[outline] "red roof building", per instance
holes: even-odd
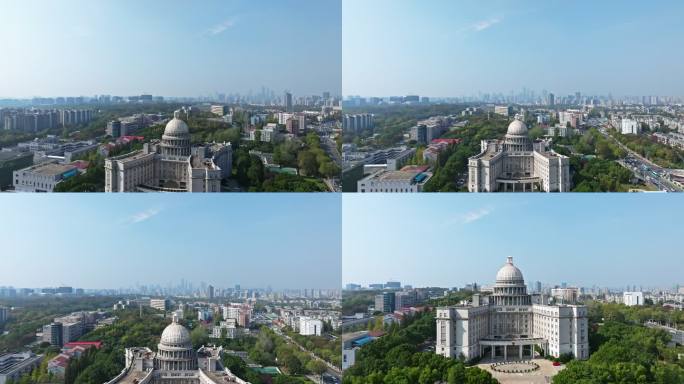
[[[457,138],[436,138],[438,139],[434,139],[430,142],[433,144],[445,143],[448,144],[457,144],[461,142],[461,139]]]

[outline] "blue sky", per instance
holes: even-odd
[[[68,0],[54,1],[32,0],[3,0],[0,4],[0,53],[0,97],[61,96],[107,94],[128,96],[144,93],[167,96],[195,96],[222,93],[257,91],[264,85],[280,94],[286,88],[299,95],[318,94],[326,90],[338,95],[341,91],[341,0],[214,0],[191,2],[180,0]]]
[[[576,1],[507,0],[475,1],[430,0],[343,0],[343,95],[383,96],[411,94],[434,96],[450,96],[473,95],[479,91],[508,93],[527,87],[539,91],[546,89],[559,95],[580,91],[587,94],[640,95],[681,95],[684,84],[681,68],[684,53],[679,48],[684,31],[681,17],[684,12],[684,2],[676,0]]]
[[[492,284],[497,271],[510,255],[523,273],[527,282],[538,281],[548,284],[568,283],[583,286],[623,287],[628,284],[663,287],[683,284],[681,243],[684,196],[669,194],[613,194],[609,196],[592,194],[509,195],[485,194],[432,194],[384,196],[346,194],[343,198],[343,282],[364,284],[396,280],[416,286],[460,287],[470,282]]]
[[[243,287],[304,288],[339,289],[341,279],[341,197],[334,194],[225,194],[217,195],[197,194],[123,194],[41,195],[9,194],[0,199],[2,251],[0,274],[0,286],[31,287],[54,286],[64,284],[86,288],[112,288],[129,287],[136,284],[177,284],[182,279],[225,287],[240,283]]]

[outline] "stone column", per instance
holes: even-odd
[[[504,361],[507,361],[507,345],[505,345],[503,346],[504,352]]]
[[[519,348],[519,357],[521,361],[523,358],[523,345],[520,345]]]
[[[493,361],[495,358],[495,350],[496,346],[494,345],[492,345],[491,348],[491,357]]]

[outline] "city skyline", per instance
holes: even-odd
[[[311,197],[301,194],[273,194],[269,195],[237,194],[229,197],[170,194],[160,195],[139,194],[108,196],[101,194],[80,194],[77,205],[69,195],[34,196],[18,194],[6,197],[0,206],[5,218],[0,226],[8,246],[5,250],[4,267],[0,271],[0,286],[29,287],[54,287],[64,285],[87,289],[117,289],[138,284],[166,286],[169,282],[183,279],[220,286],[264,287],[271,286],[274,290],[291,289],[340,289],[341,273],[339,196],[322,194]],[[46,225],[37,241],[35,232],[25,230],[26,225]],[[317,223],[315,236],[302,232],[312,221]],[[301,274],[301,270],[310,270],[317,265],[316,274]]]
[[[680,96],[684,83],[675,64],[680,54],[671,48],[683,31],[677,16],[684,5],[675,1],[663,0],[657,5],[633,1],[591,3],[584,1],[570,3],[525,1],[521,2],[454,3],[447,1],[437,1],[426,4],[411,0],[366,2],[358,0],[344,0],[343,5],[343,95],[381,96],[417,94],[433,97],[454,97],[484,93],[507,93],[527,87],[552,92],[560,95],[573,93],[579,90],[592,94],[623,96],[647,95]],[[639,49],[647,49],[649,54],[641,53]]]
[[[10,22],[0,25],[0,36],[12,36],[12,39],[0,39],[0,45],[5,53],[2,71],[0,98],[21,98],[70,96],[155,94],[170,97],[191,97],[219,93],[240,93],[257,92],[265,85],[279,92],[288,90],[298,95],[318,95],[326,91],[336,95],[341,93],[341,4],[339,0],[323,2],[306,2],[302,0],[275,1],[271,0],[248,1],[242,0],[202,2],[202,11],[196,12],[188,9],[188,4],[176,0],[143,2],[125,1],[105,1],[95,4],[82,0],[53,3],[30,1],[3,2],[0,11]],[[294,19],[302,22],[284,23]]]
[[[551,194],[543,199],[518,195],[448,195],[361,196],[349,194],[343,197],[343,283],[369,284],[393,280],[419,287],[461,287],[469,283],[490,284],[495,280],[491,270],[504,264],[507,256],[512,256],[524,274],[526,282],[565,283],[574,286],[669,286],[682,283],[680,276],[669,265],[676,265],[678,258],[663,239],[675,238],[679,205],[673,204],[671,195],[617,195],[609,199],[597,199],[591,195],[567,195]],[[377,219],[368,221],[361,212],[373,211]],[[624,233],[630,234],[624,241]]]

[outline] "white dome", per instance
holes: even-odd
[[[171,346],[174,345],[190,345],[191,341],[190,334],[186,328],[180,324],[174,318],[174,322],[173,322],[165,328],[161,336],[160,344]]]
[[[522,273],[518,268],[513,265],[512,257],[509,256],[505,265],[498,270],[496,277],[496,283],[504,282],[502,283],[515,282],[520,282],[524,281]]]
[[[164,135],[173,136],[184,135],[189,133],[189,128],[185,122],[179,118],[180,116],[180,112],[175,110],[173,119],[168,122],[165,128]]]
[[[507,131],[507,135],[518,136],[527,136],[527,128],[525,124],[520,120],[516,117],[509,125]]]

